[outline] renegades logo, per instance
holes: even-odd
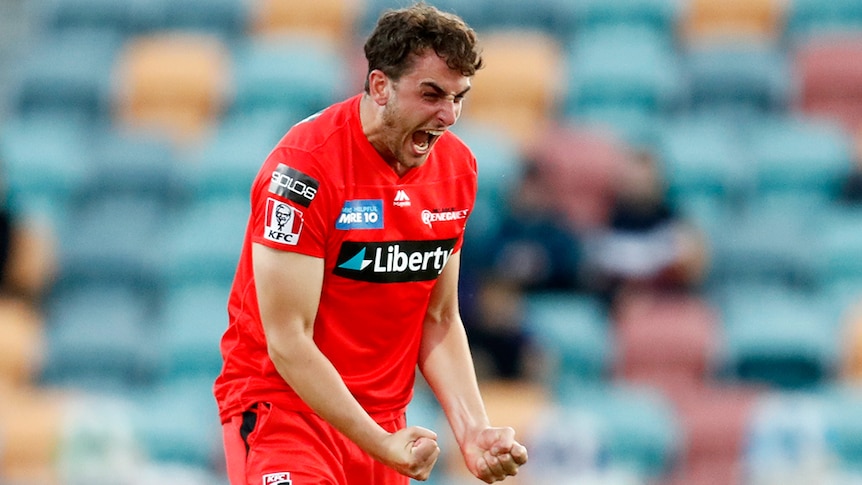
[[[290,478],[290,472],[281,472],[279,473],[268,474],[263,476],[263,485],[292,485],[292,481]]]
[[[264,234],[265,239],[284,244],[291,245],[296,245],[303,225],[303,213],[288,204],[272,198],[267,198]]]

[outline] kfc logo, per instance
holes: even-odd
[[[266,208],[266,219],[264,231],[264,235],[265,239],[283,244],[292,245],[296,245],[302,228],[303,223],[302,212],[287,204],[278,200],[272,198],[268,198]]]
[[[286,472],[281,472],[279,473],[268,474],[263,476],[263,485],[292,485],[292,482],[290,478],[290,473]]]

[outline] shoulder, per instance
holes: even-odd
[[[438,157],[442,160],[444,164],[459,172],[466,172],[475,174],[477,170],[476,158],[469,146],[459,137],[454,133],[449,131],[440,139],[434,149]]]

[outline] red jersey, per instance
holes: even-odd
[[[260,401],[269,401],[294,410],[311,411],[276,371],[268,355],[256,297],[251,254],[252,242],[325,259],[325,269],[320,304],[314,324],[314,341],[337,369],[350,391],[371,415],[404,411],[411,398],[424,318],[433,285],[451,255],[461,248],[466,220],[474,204],[477,182],[475,157],[461,140],[449,131],[438,140],[424,164],[399,177],[364,136],[359,117],[359,95],[335,105],[293,127],[272,151],[257,175],[251,193],[251,214],[228,305],[229,325],[220,343],[225,365],[214,386],[222,422]]]

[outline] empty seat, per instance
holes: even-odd
[[[486,66],[476,73],[471,90],[465,101],[462,119],[494,125],[521,146],[529,146],[542,131],[550,119],[555,116],[563,75],[561,68],[562,54],[558,41],[546,32],[512,29],[484,33],[480,41]]]
[[[677,107],[681,101],[684,87],[680,62],[672,42],[652,30],[645,27],[618,25],[579,33],[572,36],[565,55],[566,82],[563,101],[563,112],[565,116],[573,118],[611,107],[655,116],[668,113]]]
[[[26,58],[16,65],[11,66],[13,86],[12,96],[14,113],[27,114],[44,111],[61,113],[71,117],[80,116],[90,121],[97,121],[109,115],[109,109],[112,68],[121,48],[123,39],[116,34],[94,29],[50,33],[36,38],[35,44],[29,49]]]
[[[862,34],[857,32],[848,34],[825,34],[808,38],[796,44],[792,51],[795,74],[799,84],[796,108],[806,115],[824,118],[839,122],[848,132],[855,133],[862,127],[862,66]]]
[[[720,323],[716,310],[704,299],[693,295],[652,293],[625,294],[616,303],[612,314],[616,347],[615,375],[628,381],[665,386],[666,391],[671,392],[678,386],[698,386],[712,377],[720,349]]]
[[[344,47],[354,40],[353,34],[357,19],[361,12],[362,4],[359,0],[321,0],[313,2],[304,2],[273,0],[254,0],[251,4],[252,8],[248,32],[254,37],[277,36],[287,34],[299,34],[333,42]]]
[[[0,130],[0,146],[5,180],[11,197],[21,212],[43,213],[52,224],[63,220],[73,193],[77,192],[87,180],[91,153],[86,141],[87,123],[56,113],[50,115],[44,113],[36,116],[11,118]]]
[[[662,177],[668,184],[669,195],[675,199],[680,198],[684,199],[691,195],[705,196],[710,195],[723,202],[734,200],[747,192],[751,182],[751,176],[746,159],[745,148],[733,124],[716,116],[703,114],[704,115],[684,115],[671,118],[660,125],[656,152],[658,161],[662,170]]]
[[[179,143],[193,144],[212,127],[224,109],[230,73],[229,54],[223,42],[216,36],[182,32],[163,32],[138,36],[128,42],[118,57],[114,73],[115,89],[112,95],[112,106],[117,122],[124,126],[143,131],[156,131],[170,136]]]
[[[851,138],[835,123],[808,119],[803,117],[789,117],[780,116],[760,119],[747,125],[745,131],[745,143],[751,157],[752,169],[756,178],[758,194],[789,192],[802,195],[820,195],[830,198],[837,196],[844,180],[850,175],[853,154]]]
[[[33,4],[35,17],[40,25],[48,32],[58,32],[72,30],[93,29],[111,32],[122,35],[131,34],[134,30],[134,18],[136,2],[117,2],[110,0],[49,0]]]
[[[827,444],[831,452],[843,469],[858,470],[862,462],[862,394],[857,386],[851,383],[827,386],[817,397],[822,401],[824,412],[826,431],[828,438]]]
[[[601,381],[608,375],[613,361],[614,349],[610,333],[610,326],[605,309],[597,298],[586,295],[562,293],[538,293],[527,296],[525,315],[525,327],[538,343],[547,361],[549,377],[553,382],[561,382],[571,380],[587,382]]]
[[[299,118],[286,111],[281,113],[262,111],[243,114],[233,114],[223,117],[214,132],[202,141],[201,146],[193,152],[188,152],[175,171],[179,179],[178,184],[191,199],[197,201],[214,198],[248,196],[255,176],[269,153],[279,140]]]
[[[164,243],[163,250],[158,259],[161,279],[166,288],[179,288],[191,282],[209,282],[228,285],[232,280],[240,254],[243,236],[248,220],[250,209],[248,197],[230,197],[222,199],[203,200],[192,204],[165,223]]]
[[[615,181],[624,166],[625,157],[629,156],[630,148],[610,131],[577,125],[553,125],[540,132],[533,146],[524,155],[536,168],[537,180],[546,188],[552,207],[562,218],[564,225],[570,227],[577,233],[604,226],[607,221],[615,195]]]
[[[131,288],[105,284],[80,285],[75,290],[67,290],[53,298],[47,313],[47,355],[43,375],[45,382],[60,385],[115,391],[150,382],[156,375],[156,349],[152,346],[151,303]]]
[[[42,314],[34,307],[22,301],[10,299],[0,299],[0,332],[4,336],[0,341],[0,388],[21,386],[22,387],[35,383],[42,367],[42,359],[41,355],[45,345],[44,334],[44,319]]]
[[[731,41],[703,43],[690,46],[683,54],[683,60],[688,80],[691,108],[698,110],[718,109],[763,112],[780,112],[790,107],[792,92],[790,63],[785,50],[768,43],[748,41]]]
[[[837,374],[839,347],[838,321],[831,309],[815,294],[806,293],[779,285],[747,285],[739,284],[732,289],[728,288],[719,306],[724,327],[725,343],[723,366],[728,376],[741,381],[764,385],[779,389],[807,389],[829,381]]]
[[[565,411],[585,413],[595,419],[599,439],[607,465],[622,467],[648,479],[654,480],[668,473],[678,458],[682,442],[681,428],[672,403],[661,393],[648,387],[624,384],[612,384],[587,388],[582,386],[562,387],[557,402]],[[556,425],[565,426],[566,421],[562,420]]]
[[[590,29],[621,25],[645,27],[669,38],[675,37],[677,25],[685,2],[678,0],[587,0],[572,3],[576,13],[577,28]]]
[[[229,288],[227,284],[204,283],[187,285],[173,291],[165,297],[157,324],[157,328],[162,356],[160,360],[164,368],[162,379],[177,379],[188,377],[215,379],[221,369],[222,359],[219,347],[220,339],[227,326],[227,303]]]
[[[209,33],[223,38],[227,40],[235,40],[246,34],[250,23],[250,8],[253,3],[243,0],[149,0],[147,5],[149,16],[149,27],[151,31],[160,31],[173,30],[177,31]]]
[[[837,0],[826,2],[818,0],[793,0],[788,3],[785,31],[788,38],[798,40],[836,32],[859,32],[862,28],[862,4],[855,0]]]
[[[341,99],[345,93],[346,74],[343,57],[334,43],[299,35],[284,35],[262,38],[251,38],[239,43],[233,50],[233,62],[231,67],[233,92],[230,102],[231,113],[246,114],[263,111],[270,112],[280,112],[304,118]],[[282,2],[291,5],[296,2]]]
[[[753,38],[761,40],[778,40],[782,37],[785,14],[786,2],[779,0],[689,0],[686,4],[679,26],[685,42],[710,41],[723,38]]]

